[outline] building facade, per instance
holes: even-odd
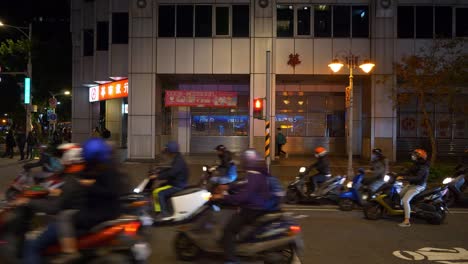
[[[468,2],[452,0],[398,0],[295,0],[204,0],[72,0],[73,76],[73,140],[78,142],[87,138],[100,123],[111,131],[112,138],[128,149],[129,159],[153,159],[168,140],[178,140],[183,153],[211,153],[216,145],[223,144],[237,152],[250,146],[264,150],[265,121],[254,118],[252,100],[267,96],[266,88],[269,81],[271,89],[271,128],[281,127],[288,140],[283,150],[296,154],[310,153],[318,145],[324,146],[337,155],[346,153],[346,96],[345,89],[348,84],[348,68],[334,74],[327,65],[334,59],[350,55],[358,56],[358,61],[371,60],[377,65],[370,74],[354,69],[353,153],[368,158],[372,148],[379,147],[393,159],[415,147],[427,146],[428,140],[420,125],[416,102],[402,109],[395,108],[392,98],[397,87],[397,80],[393,65],[404,56],[414,54],[437,38],[468,37]],[[438,106],[429,106],[437,129],[437,136],[444,155],[455,155],[468,145],[468,122],[466,114],[449,112]],[[270,70],[267,70],[267,51],[271,54]],[[448,114],[457,122],[446,124]]]

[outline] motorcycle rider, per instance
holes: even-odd
[[[396,178],[399,180],[409,181],[409,185],[405,186],[400,194],[402,204],[404,208],[405,216],[404,221],[398,225],[401,227],[410,227],[410,216],[411,210],[410,203],[413,197],[414,197],[419,193],[425,190],[427,181],[429,174],[429,165],[427,161],[427,154],[425,150],[421,149],[415,149],[411,155],[413,166]]]
[[[383,154],[382,150],[380,148],[376,148],[372,150],[371,159],[371,167],[370,171],[371,173],[369,189],[370,189],[372,193],[374,193],[385,183],[384,181],[384,177],[388,172],[388,160]]]
[[[160,187],[153,190],[154,208],[156,212],[161,212],[159,217],[162,218],[169,217],[170,213],[167,201],[175,193],[182,190],[186,187],[188,179],[189,174],[188,167],[182,155],[179,151],[179,146],[175,141],[171,141],[167,143],[165,152],[169,157],[172,160],[170,169],[164,170],[150,175],[150,179],[166,180],[167,182]]]
[[[78,211],[71,215],[66,215],[65,221],[73,218],[72,223],[64,222],[53,223],[49,224],[45,231],[34,240],[27,244],[25,251],[25,263],[40,263],[40,252],[49,245],[53,243],[57,240],[59,234],[66,235],[61,239],[62,244],[65,243],[64,252],[68,251],[73,248],[69,254],[57,259],[57,263],[62,263],[71,259],[76,259],[80,254],[72,252],[74,246],[76,250],[76,238],[66,236],[74,236],[74,229],[87,230],[102,222],[117,218],[122,213],[119,198],[124,190],[122,183],[124,176],[117,170],[112,158],[112,148],[102,138],[90,138],[83,145],[82,155],[85,163],[84,170],[78,175],[80,176],[79,185],[83,187],[84,195],[84,204]],[[64,242],[63,238],[67,238],[68,242]]]
[[[39,147],[40,153],[40,157],[39,161],[32,163],[25,164],[23,167],[26,171],[28,171],[33,168],[38,167],[42,167],[42,172],[40,172],[34,175],[34,178],[41,178],[43,179],[48,177],[63,170],[63,166],[57,156],[57,155],[52,155],[47,152],[48,147],[46,146],[48,145],[42,145],[40,146]],[[61,151],[57,149],[55,154],[56,154]]]
[[[232,182],[237,179],[237,169],[232,159],[232,153],[223,145],[218,145],[215,149],[220,162],[219,163],[215,170],[217,176],[210,179],[210,181],[215,183],[222,184],[227,184]]]
[[[213,201],[221,199],[226,203],[239,206],[240,210],[233,216],[225,227],[223,237],[221,241],[223,245],[225,255],[226,263],[240,263],[235,254],[236,250],[235,239],[237,234],[243,226],[247,225],[255,221],[257,218],[271,210],[270,205],[271,194],[269,188],[267,167],[263,156],[253,149],[249,149],[242,153],[240,160],[242,169],[247,170],[246,183],[242,185],[237,185],[241,188],[238,193],[229,195],[215,194],[212,197]]]
[[[315,157],[317,158],[317,162],[309,166],[306,172],[307,175],[312,169],[316,169],[318,172],[314,175],[310,176],[310,185],[308,189],[310,193],[318,189],[321,183],[325,182],[331,175],[330,162],[328,156],[328,151],[324,147],[320,146],[315,148],[314,152]]]

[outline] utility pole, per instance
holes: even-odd
[[[269,171],[270,171],[271,161],[271,132],[272,130],[270,125],[271,113],[271,66],[270,68],[271,60],[271,51],[267,50],[266,53],[266,106],[265,129],[265,157],[268,170]]]

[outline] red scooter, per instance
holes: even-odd
[[[29,171],[25,170],[21,171],[7,189],[5,193],[5,197],[7,201],[12,201],[20,194],[25,190],[29,189],[31,186],[38,185],[43,187],[47,189],[55,189],[60,187],[63,183],[63,179],[60,174],[53,174],[49,177],[43,178],[34,177]]]

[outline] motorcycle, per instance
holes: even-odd
[[[176,193],[171,196],[169,203],[172,209],[172,215],[161,219],[154,218],[154,224],[158,225],[173,224],[178,224],[190,220],[193,216],[197,215],[204,204],[209,200],[211,193],[205,189],[197,186],[190,186]],[[137,194],[141,194],[153,202],[152,192],[155,179],[145,178],[140,183],[133,191]],[[151,206],[148,210],[152,211],[154,207]]]
[[[448,193],[444,196],[444,200],[449,208],[457,203],[466,203],[468,200],[468,183],[466,180],[468,169],[467,167],[457,166],[456,171],[453,177],[448,177],[443,180],[443,184],[448,186]]]
[[[77,246],[81,254],[81,257],[78,263],[145,263],[151,254],[151,250],[146,238],[147,234],[146,227],[151,225],[144,216],[137,216],[138,208],[144,206],[146,203],[143,196],[133,195],[121,197],[126,215],[113,220],[101,223],[86,231],[78,231],[79,236],[77,242]],[[8,220],[0,216],[0,218],[4,220],[0,226],[5,228],[0,233],[0,240],[4,241],[0,245],[0,256],[5,259],[8,263],[20,263],[19,255],[17,251],[22,249],[18,249],[15,234],[11,234],[7,231],[9,226],[13,224],[14,218]],[[41,254],[47,262],[51,261],[62,253],[59,244],[54,244],[45,249]],[[21,196],[32,198],[43,198],[48,194],[48,190],[27,190]],[[2,209],[0,215],[3,216],[15,206],[7,206]],[[39,231],[33,231],[29,233],[28,237],[33,237],[39,234]],[[101,254],[105,252],[109,254]]]
[[[443,186],[425,190],[414,197],[411,201],[412,215],[425,220],[430,224],[439,225],[444,222],[448,209],[442,197],[448,192],[447,186]],[[367,219],[374,220],[380,219],[384,214],[390,216],[404,216],[404,211],[401,207],[400,202],[401,200],[399,194],[403,185],[402,181],[397,181],[395,178],[389,177],[388,182],[390,188],[389,192],[385,191],[386,186],[382,186],[382,191],[372,196],[372,198],[364,208],[364,215]]]
[[[359,169],[359,174],[355,175],[352,181],[348,182],[346,186],[348,190],[340,194],[339,198],[338,203],[340,210],[346,211],[350,211],[356,206],[364,206],[364,205],[369,197],[370,191],[367,187],[362,184],[363,179],[365,175],[364,169]]]
[[[303,247],[303,241],[301,235],[301,228],[294,220],[291,214],[280,212],[273,212],[260,217],[252,224],[243,228],[239,233],[237,239],[237,255],[241,257],[250,257],[263,259],[264,263],[270,264],[277,263],[292,263],[295,256],[301,254]],[[220,207],[214,204],[206,204],[203,209],[202,213],[192,222],[179,228],[174,242],[175,252],[178,259],[186,261],[193,261],[200,257],[202,253],[218,254],[223,253],[223,249],[219,242],[223,234],[223,229],[231,217],[237,212],[237,208],[224,207]]]
[[[315,191],[311,192],[309,189],[310,184],[310,178],[306,180],[308,173],[306,167],[302,167],[299,169],[299,173],[295,180],[288,185],[286,196],[286,202],[292,204],[303,202],[312,202],[324,199],[333,201],[337,201],[342,190],[346,177],[342,176],[334,176],[328,175],[329,179],[321,184],[320,186],[314,186]]]
[[[49,189],[54,189],[58,188],[63,184],[63,180],[60,174],[53,174],[46,178],[40,178],[32,176],[29,171],[23,169],[15,178],[7,189],[5,193],[5,197],[7,201],[14,200],[20,193],[34,185],[39,185],[45,188]]]

